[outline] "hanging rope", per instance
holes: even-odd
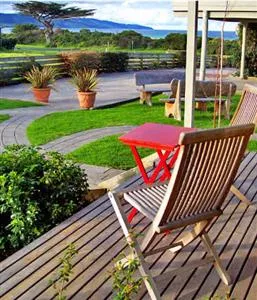
[[[218,57],[217,62],[217,74],[216,79],[215,98],[214,117],[214,129],[216,126],[216,111],[217,103],[216,99],[217,97],[217,93],[216,95],[218,88],[217,88],[219,85],[219,91],[218,110],[218,127],[222,126],[221,125],[221,120],[222,96],[222,89],[223,69],[223,64],[224,44],[224,29],[229,6],[229,1],[226,1],[226,5],[225,10],[223,21],[221,29],[221,33],[220,50],[220,57]]]

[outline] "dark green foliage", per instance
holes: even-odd
[[[209,55],[220,55],[221,40],[218,38],[209,38],[208,41],[207,50]],[[224,43],[224,55],[232,55],[237,51],[239,50],[240,52],[240,47],[238,41],[236,40],[225,40]]]
[[[246,56],[245,61],[246,73],[250,76],[257,76],[257,23],[249,23],[248,26],[247,30],[246,49]],[[242,24],[240,24],[238,32],[240,39],[240,45],[242,42]],[[234,58],[236,61],[240,57],[240,51],[238,51],[234,53]]]
[[[130,48],[131,49],[142,48],[146,48],[147,44],[146,40],[145,40],[143,35],[132,30],[126,30],[116,34],[115,38],[116,44],[116,45],[121,48],[126,48],[126,49]]]
[[[44,40],[44,34],[43,30],[40,30],[36,25],[32,24],[19,24],[14,27],[11,34],[17,41],[17,43],[21,44],[25,44],[42,43]]]
[[[71,73],[76,70],[85,69],[83,68],[90,69],[94,69],[98,71],[111,72],[119,71],[120,72],[126,71],[128,64],[128,54],[123,52],[117,53],[108,52],[104,53],[89,52],[85,51],[81,51],[79,52],[71,52],[63,53],[62,56],[63,57],[67,72]]]
[[[17,40],[13,38],[2,38],[0,41],[0,48],[8,50],[13,50],[15,47],[17,43]]]
[[[100,53],[83,51],[79,51],[81,52],[70,52],[62,53],[62,57],[63,59],[68,73],[71,73],[76,70],[85,69],[83,68],[90,69],[94,69],[99,71],[101,68],[101,60]]]
[[[51,152],[44,154],[33,147],[12,145],[6,148],[0,155],[0,217],[1,221],[0,228],[0,240],[1,258],[22,247],[29,243],[34,239],[71,215],[86,204],[84,197],[87,192],[87,178],[80,168],[57,152]]]
[[[176,62],[176,67],[185,67],[186,63],[186,51],[180,51],[175,54],[174,55],[174,59]]]
[[[107,72],[123,72],[127,70],[128,64],[128,60],[129,58],[127,53],[119,52],[121,53],[115,53],[107,52],[101,54],[101,67],[102,71]]]
[[[173,33],[171,33],[167,35],[164,40],[166,49],[179,50],[186,50],[187,35],[185,34]]]

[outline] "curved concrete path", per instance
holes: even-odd
[[[0,123],[0,153],[6,145],[15,144],[30,144],[26,134],[26,129],[31,122],[49,113],[80,109],[76,95],[75,87],[71,84],[69,78],[61,79],[56,82],[56,91],[52,91],[50,101],[48,105],[14,109],[0,111],[0,114],[9,114],[11,118],[4,122]],[[98,92],[95,107],[102,107],[128,101],[139,97],[134,82],[134,72],[126,72],[122,73],[104,74],[99,76]],[[103,128],[78,133],[58,139],[41,147],[47,150],[55,150],[63,153],[67,153],[76,149],[84,144],[91,142],[104,136],[127,132],[132,127],[126,126],[121,127]],[[81,165],[88,175],[89,183],[91,188],[95,187],[100,182],[116,175],[123,171],[109,168],[85,165]],[[25,100],[34,102],[32,92],[29,90],[30,84],[19,84],[0,88],[0,98],[7,98]]]
[[[10,119],[0,124],[0,152],[4,146],[11,144],[29,144],[29,143],[26,133],[26,128],[32,121],[48,113],[80,109],[76,95],[75,87],[70,83],[70,79],[64,78],[66,79],[61,79],[56,82],[56,91],[52,91],[51,97],[48,105],[15,109],[5,110],[0,111],[0,114],[8,114],[12,117]],[[121,73],[104,74],[99,76],[98,92],[95,106],[100,107],[125,102],[138,97],[138,93],[135,86],[133,72],[127,72]],[[34,102],[32,92],[29,90],[30,84],[19,84],[0,88],[0,98],[8,98],[32,101]]]

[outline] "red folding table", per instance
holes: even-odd
[[[180,127],[176,126],[153,123],[145,123],[119,138],[122,142],[130,147],[138,167],[146,184],[150,184],[154,183],[157,179],[160,173],[163,172],[163,173],[158,180],[163,181],[169,179],[171,175],[170,169],[172,168],[177,158],[179,150],[178,143],[179,137],[182,132],[186,132],[195,131],[196,129],[192,128]],[[156,166],[151,175],[148,175],[145,169],[140,156],[138,152],[137,147],[142,147],[154,149],[157,153],[159,157],[159,162]],[[134,208],[132,212],[129,216],[129,221],[131,221],[136,213]],[[173,156],[169,159],[171,152],[174,152]]]

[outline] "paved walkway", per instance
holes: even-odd
[[[0,124],[0,152],[6,145],[15,144],[29,144],[26,132],[27,126],[34,120],[52,112],[75,110],[79,109],[79,105],[77,100],[75,87],[71,83],[69,78],[61,79],[56,82],[56,91],[52,91],[51,97],[48,105],[33,107],[6,110],[0,111],[0,113],[11,115],[10,119]],[[99,76],[98,92],[95,106],[100,107],[125,102],[138,97],[138,93],[135,86],[134,81],[133,72],[105,74]],[[126,126],[122,127],[105,128],[97,130],[91,130],[87,132],[82,132],[66,137],[54,141],[41,147],[48,150],[55,150],[63,153],[67,153],[87,143],[91,142],[104,136],[127,132],[131,127]],[[88,174],[90,187],[94,187],[102,181],[119,174],[122,170],[86,165],[82,165]],[[20,85],[8,86],[0,89],[0,98],[9,98],[30,101],[34,102],[33,96],[29,84],[18,84]]]

